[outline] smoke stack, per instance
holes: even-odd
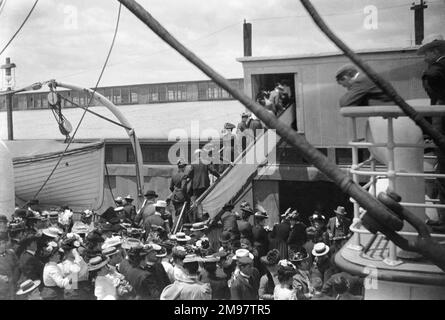
[[[244,20],[243,29],[244,51],[244,55],[245,57],[250,56],[252,56],[252,27],[251,23],[246,23],[246,20]]]

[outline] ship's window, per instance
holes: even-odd
[[[351,165],[352,163],[352,149],[350,148],[337,148],[335,149],[336,163],[339,165]]]
[[[105,161],[108,163],[113,163],[113,147],[110,145],[106,145],[105,148]]]

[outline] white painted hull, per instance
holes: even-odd
[[[104,161],[104,146],[101,142],[84,144],[79,143],[73,144],[63,158],[52,176],[36,198],[44,205],[55,206],[68,205],[74,209],[97,209],[101,206],[103,199]],[[30,155],[17,154],[13,161],[14,167],[15,195],[17,203],[32,200],[55,166],[67,144],[53,141],[57,145],[50,152],[38,154],[35,149]],[[21,144],[29,143],[29,141],[17,141]],[[13,149],[18,151],[20,147],[16,145]],[[50,142],[45,141],[42,146]]]

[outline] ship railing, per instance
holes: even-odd
[[[376,198],[376,183],[379,178],[387,178],[389,187],[396,192],[396,182],[399,177],[422,177],[426,179],[430,179],[445,178],[445,174],[429,173],[421,173],[399,172],[395,170],[395,154],[394,150],[397,148],[435,148],[435,145],[423,143],[416,144],[404,143],[397,143],[394,139],[394,119],[406,116],[398,106],[392,105],[384,105],[386,106],[352,107],[343,107],[340,112],[343,116],[351,119],[352,129],[352,141],[348,143],[352,149],[352,164],[350,170],[353,181],[358,184],[360,176],[366,176],[370,178],[369,182],[362,187],[368,189],[372,187],[372,193]],[[386,143],[376,143],[359,140],[358,123],[359,118],[380,117],[387,120],[387,127],[388,133]],[[370,246],[369,242],[363,246],[363,240],[362,235],[372,233],[362,226],[361,217],[367,213],[362,211],[357,201],[351,198],[354,208],[354,218],[350,229],[353,233],[352,241],[348,244],[350,249],[361,251]],[[368,148],[383,147],[387,149],[388,165],[382,168],[380,162],[377,170],[377,160],[372,156],[363,162],[359,163],[359,149],[364,147]],[[445,116],[445,106],[417,104],[413,101],[412,105],[421,116],[426,117],[441,117]],[[445,208],[445,204],[440,204],[438,199],[428,199],[423,203],[401,202],[401,205],[408,207],[425,208]],[[383,262],[394,267],[402,263],[397,257],[397,247],[392,241],[389,245],[389,253],[387,257]],[[403,231],[398,231],[399,234],[405,236],[417,236],[417,232]],[[431,235],[439,240],[445,240],[445,234],[434,233]],[[435,156],[424,156],[425,159],[435,159]]]

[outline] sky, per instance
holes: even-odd
[[[298,0],[139,0],[138,2],[172,34],[213,68],[227,78],[243,78],[242,64],[235,60],[243,56],[243,20],[252,23],[253,42],[252,46],[253,56],[292,55],[338,51],[312,21]],[[96,83],[110,46],[114,31],[119,5],[117,0],[40,0],[30,18],[14,41],[0,57],[1,64],[8,56],[16,65],[16,88],[40,81],[54,79],[86,87],[93,87]],[[167,45],[123,6],[115,45],[108,64],[99,86],[182,81],[207,79],[207,77]],[[410,8],[413,0],[312,0],[313,4],[336,34],[355,50],[408,47],[414,44],[414,15]],[[34,0],[8,0],[0,13],[0,50],[19,26],[33,5]],[[445,0],[427,0],[428,7],[425,11],[425,34],[441,33],[445,36]]]

